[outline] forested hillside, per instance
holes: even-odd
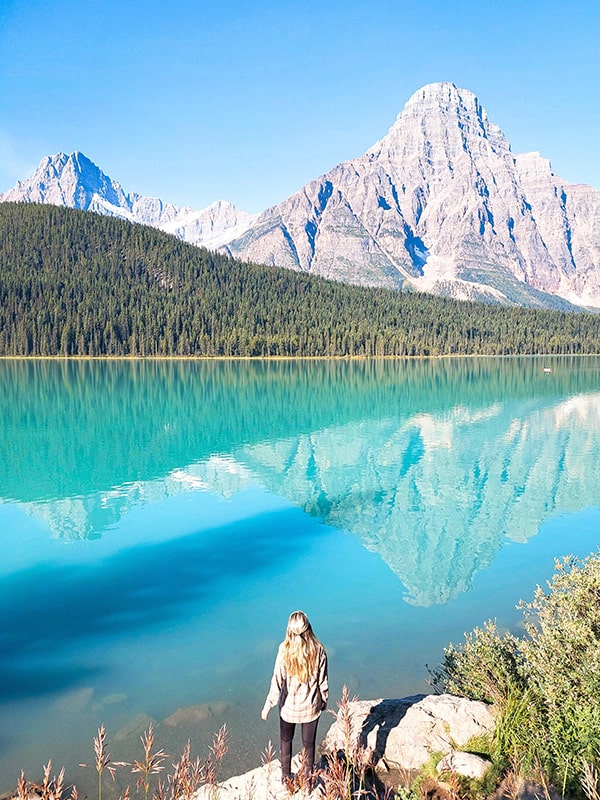
[[[356,287],[278,268],[246,264],[184,243],[154,229],[95,214],[51,206],[4,203],[0,205],[0,355],[271,356],[311,356],[584,353],[600,352],[600,315],[537,310],[459,302],[428,295]]]

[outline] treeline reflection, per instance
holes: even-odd
[[[63,361],[9,360],[0,363],[0,428],[2,447],[0,466],[0,496],[25,501],[62,498],[107,489],[132,481],[151,480],[215,453],[229,453],[242,446],[365,419],[379,419],[393,414],[404,419],[420,412],[436,413],[460,404],[478,408],[501,400],[534,399],[547,402],[599,387],[599,359],[589,358],[553,360],[554,374],[542,374],[540,359],[471,359],[358,361]]]

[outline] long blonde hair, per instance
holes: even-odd
[[[301,611],[295,611],[289,616],[285,639],[283,643],[283,665],[288,675],[303,683],[307,682],[317,669],[317,659],[320,643],[313,631],[307,616]]]

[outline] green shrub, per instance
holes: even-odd
[[[465,641],[459,648],[451,644],[444,650],[444,660],[438,668],[429,672],[435,689],[498,705],[502,708],[513,690],[524,688],[523,670],[519,653],[519,640],[510,633],[499,634],[495,622],[487,621],[482,628],[475,628],[472,633],[465,634]]]
[[[466,636],[463,645],[446,647],[442,664],[431,672],[433,686],[437,689],[496,704],[499,712],[495,741],[498,757],[514,762],[515,757],[525,769],[543,768],[563,794],[567,791],[578,794],[582,792],[581,777],[587,765],[597,763],[600,750],[600,550],[582,561],[571,556],[555,563],[555,573],[545,590],[538,586],[530,603],[519,603],[524,615],[525,636],[519,638],[509,633],[499,634],[495,623],[489,621]]]
[[[545,591],[538,585],[531,603],[520,603],[525,619],[526,638],[523,643],[524,663],[527,669],[527,681],[542,708],[546,729],[546,752],[539,755],[543,764],[543,755],[562,779],[563,788],[572,782],[573,776],[581,773],[585,762],[594,762],[600,746],[600,551],[581,561],[570,556],[555,563],[555,573]]]

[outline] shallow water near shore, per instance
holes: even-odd
[[[332,707],[344,683],[362,699],[428,692],[426,665],[438,664],[445,646],[488,618],[518,631],[520,616],[514,606],[552,575],[553,559],[571,553],[582,556],[598,549],[600,524],[600,358],[532,358],[359,362],[0,362],[0,532],[2,552],[0,563],[0,792],[13,788],[21,768],[35,780],[49,757],[83,793],[94,794],[94,773],[77,765],[93,762],[93,737],[104,722],[113,759],[128,760],[141,757],[140,734],[152,720],[158,746],[177,756],[190,737],[193,751],[204,757],[213,735],[224,722],[230,733],[230,750],[221,768],[226,776],[255,767],[268,740],[277,741],[276,713],[266,724],[259,717],[278,644],[290,611],[304,609],[329,652]]]

